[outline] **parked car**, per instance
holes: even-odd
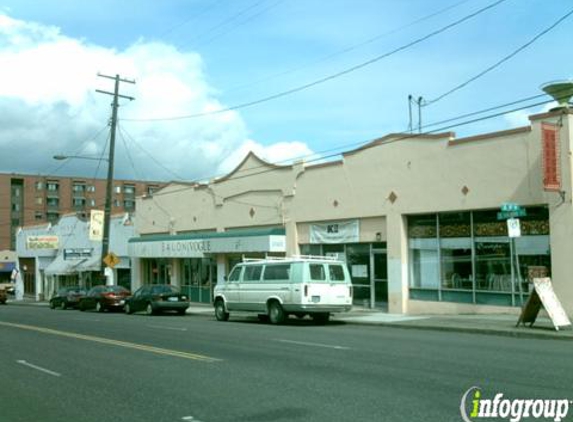
[[[279,259],[249,260],[236,265],[224,283],[218,283],[214,290],[214,303],[216,320],[227,321],[231,311],[239,311],[258,312],[261,319],[268,318],[272,324],[281,324],[291,314],[301,318],[310,315],[316,323],[327,323],[332,312],[348,312],[352,308],[353,288],[349,272],[344,263],[329,257],[294,257]]]
[[[130,314],[134,312],[144,311],[149,315],[165,311],[175,311],[181,315],[185,314],[187,309],[190,305],[189,298],[180,292],[179,289],[171,285],[162,284],[160,285],[148,285],[140,287],[131,297],[127,299],[124,307],[125,313]]]
[[[58,308],[64,310],[68,308],[77,308],[79,304],[81,298],[86,295],[86,290],[79,286],[67,286],[59,289],[54,296],[50,299],[49,304],[50,308],[54,309]]]
[[[121,310],[125,303],[126,298],[131,294],[129,290],[121,286],[110,286],[101,285],[92,287],[85,296],[81,298],[78,306],[80,311],[86,311],[84,310],[94,309],[99,312],[102,312],[106,310]]]

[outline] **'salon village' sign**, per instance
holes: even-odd
[[[157,257],[178,257],[201,258],[207,254],[218,253],[236,253],[259,252],[286,252],[286,243],[284,235],[262,235],[264,236],[224,237],[220,237],[200,239],[160,240],[151,240],[141,239],[129,242],[129,256],[134,257],[148,258]]]

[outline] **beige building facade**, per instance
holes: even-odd
[[[530,126],[460,139],[451,133],[429,135],[391,134],[344,154],[340,160],[315,164],[301,162],[286,166],[269,164],[250,153],[231,174],[204,184],[171,184],[147,197],[137,199],[137,237],[130,241],[130,255],[133,259],[132,288],[144,283],[169,282],[188,288],[195,300],[208,302],[210,290],[242,256],[287,255],[301,254],[334,255],[346,261],[353,279],[356,304],[385,309],[392,313],[517,311],[528,293],[530,276],[535,271],[550,274],[557,294],[569,315],[573,314],[573,276],[572,131],[573,113],[567,108],[530,117]],[[510,239],[505,217],[499,214],[501,205],[518,204],[521,236]]]

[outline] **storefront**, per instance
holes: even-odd
[[[132,280],[132,289],[134,290],[144,284],[171,284],[177,286],[190,297],[192,302],[210,303],[212,299],[212,291],[218,280],[222,280],[232,267],[244,257],[259,258],[270,255],[285,256],[285,230],[280,228],[270,228],[268,229],[237,230],[191,234],[148,236],[134,238],[129,241],[129,253],[138,269],[139,277],[135,276]]]

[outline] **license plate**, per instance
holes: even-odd
[[[173,302],[177,302],[178,300],[178,298],[176,297],[170,297],[169,296],[168,301]]]
[[[312,296],[311,300],[313,303],[317,303],[320,302],[320,296]]]

